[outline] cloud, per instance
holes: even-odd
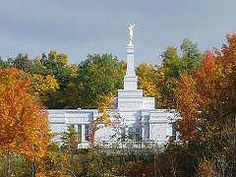
[[[147,62],[156,63],[159,54],[169,45],[179,45],[184,38],[188,37],[192,38],[198,42],[201,49],[214,47],[222,43],[225,34],[236,30],[234,8],[236,4],[233,0],[220,1],[202,0],[181,0],[177,1],[171,0],[152,0],[146,1],[140,0],[132,1],[122,0],[116,1],[106,0],[98,1],[72,0],[68,1],[62,0],[42,0],[38,1],[26,0],[13,0],[1,2],[0,10],[0,56],[13,56],[20,52],[27,53],[32,56],[36,56],[51,49],[57,49],[69,55],[71,62],[79,62],[85,59],[89,53],[105,53],[107,52],[115,54],[120,58],[125,58],[125,47],[127,40],[127,35],[126,28],[128,24],[134,22],[138,25],[135,32],[136,56],[137,63]]]

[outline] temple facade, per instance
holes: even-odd
[[[129,141],[140,142],[156,144],[160,146],[166,143],[170,137],[175,136],[174,123],[177,117],[177,114],[175,110],[155,109],[155,97],[143,97],[143,89],[138,89],[137,84],[138,79],[135,72],[135,65],[133,37],[133,31],[134,25],[129,25],[129,42],[126,48],[127,58],[127,67],[126,74],[124,77],[124,88],[118,91],[118,95],[116,99],[115,109],[110,111],[110,118],[112,122],[109,126],[100,124],[99,129],[95,134],[95,142],[99,145],[113,146],[116,143],[124,136],[123,141]],[[88,137],[90,124],[102,114],[97,109],[49,109],[49,119],[53,133],[65,132],[69,125],[73,125],[81,135],[81,143],[79,144],[79,148],[85,148],[89,147]]]

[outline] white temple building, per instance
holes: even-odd
[[[155,97],[143,97],[143,90],[137,88],[137,77],[135,71],[133,35],[133,31],[134,25],[129,25],[129,42],[126,48],[127,52],[127,69],[126,74],[124,77],[124,87],[125,88],[118,90],[118,95],[116,99],[116,105],[114,110],[111,110],[111,121],[116,122],[116,119],[120,119],[122,122],[119,121],[121,131],[133,133],[133,141],[149,142],[161,145],[165,144],[171,137],[175,136],[175,132],[173,124],[177,114],[174,110],[159,109],[155,109]],[[88,138],[89,126],[93,120],[97,119],[102,113],[95,109],[49,109],[49,119],[51,126],[53,132],[57,133],[64,132],[69,125],[73,125],[81,135],[81,144],[79,144],[79,148],[87,148],[89,145]],[[114,127],[110,126],[100,125],[100,129],[95,133],[95,140],[98,145],[115,143],[117,139],[122,135],[118,134]]]

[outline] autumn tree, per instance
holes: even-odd
[[[43,54],[33,59],[32,59],[26,54],[19,54],[15,57],[8,58],[7,60],[0,59],[0,68],[16,68],[23,71],[28,75],[28,78],[32,80],[32,84],[34,88],[34,94],[38,96],[45,106],[52,108],[59,108],[72,107],[76,109],[78,100],[72,98],[71,92],[75,92],[76,90],[74,86],[75,80],[78,73],[78,69],[77,65],[73,65],[68,63],[68,57],[66,54],[57,52],[56,50],[52,50],[47,54]],[[75,101],[68,101],[73,100]]]
[[[224,45],[221,50],[217,50],[213,52],[209,51],[205,53],[203,61],[200,67],[193,73],[189,75],[187,74],[182,75],[177,88],[177,105],[182,118],[178,124],[178,128],[181,134],[182,141],[188,145],[193,144],[197,147],[199,154],[212,162],[216,165],[217,173],[221,176],[229,176],[235,173],[235,167],[236,125],[236,120],[235,109],[236,103],[235,99],[236,93],[236,35],[232,34],[227,36],[228,43]]]
[[[138,87],[144,90],[144,96],[153,97],[155,97],[156,105],[156,107],[160,107],[161,105],[161,94],[158,86],[159,80],[158,82],[159,76],[159,72],[158,68],[154,65],[150,64],[144,64],[146,63],[139,65],[136,70],[138,78]]]
[[[68,84],[71,72],[68,63],[68,57],[66,54],[57,52],[56,50],[52,50],[47,54],[43,54],[39,57],[35,58],[33,62],[34,63],[31,70],[31,73],[36,74],[40,74],[45,76],[48,75],[54,76],[59,82],[61,87],[63,88]]]
[[[49,75],[45,76],[38,74],[29,74],[25,73],[25,74],[29,79],[31,81],[31,85],[30,89],[31,93],[39,98],[42,103],[44,103],[48,101],[49,97],[49,95],[53,94],[59,90],[59,84],[57,80],[56,80],[54,76]]]
[[[45,89],[40,88],[42,92],[40,96],[41,101],[49,108],[74,108],[78,107],[78,99],[77,89],[75,86],[75,79],[78,73],[78,69],[77,65],[73,65],[68,63],[68,57],[66,54],[57,52],[56,50],[52,50],[47,54],[42,54],[41,56],[37,57],[31,61],[32,65],[31,69],[28,73],[34,76],[34,80],[38,87],[40,85],[45,85],[46,82],[48,86],[43,88]]]
[[[16,69],[4,69],[0,71],[0,117],[1,121],[0,128],[0,152],[8,161],[8,176],[11,176],[11,163],[10,165],[11,156],[15,154],[20,154],[27,158],[31,164],[34,164],[40,161],[40,160],[44,155],[47,149],[48,142],[49,136],[49,128],[48,124],[47,115],[45,111],[41,105],[36,100],[34,96],[29,93],[29,89],[30,85],[29,81],[23,77],[21,72]]]

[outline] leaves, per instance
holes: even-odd
[[[163,64],[159,69],[157,76],[157,85],[160,95],[159,107],[168,108],[176,108],[176,95],[175,97],[176,88],[178,80],[183,74],[190,73],[194,72],[196,68],[198,68],[199,64],[201,63],[202,57],[197,47],[197,44],[193,43],[190,39],[184,39],[179,49],[181,53],[178,52],[178,48],[172,46],[167,48],[164,52],[162,56],[163,60]]]
[[[139,86],[140,88],[144,90],[144,94],[145,96],[158,97],[159,95],[158,91],[156,87],[157,70],[154,65],[148,64],[142,64],[138,66],[137,71]]]
[[[230,35],[228,38],[228,44],[223,45],[222,49],[211,52],[209,51],[205,52],[202,64],[193,74],[183,74],[178,84],[176,93],[178,109],[181,115],[181,119],[178,123],[178,129],[181,134],[181,140],[189,146],[189,144],[193,143],[201,147],[200,156],[203,156],[207,159],[211,159],[210,163],[215,163],[217,167],[217,172],[222,174],[222,170],[226,173],[227,168],[229,174],[235,163],[232,155],[235,151],[236,123],[235,109],[236,103],[235,99],[236,93],[235,77],[236,61],[236,35]],[[204,166],[199,167],[202,171],[207,171]]]
[[[87,60],[81,63],[80,67],[79,68],[79,73],[77,78],[79,95],[81,96],[81,101],[84,108],[96,108],[98,105],[103,96],[104,96],[110,92],[117,92],[118,88],[122,88],[122,81],[124,73],[125,72],[123,66],[122,62],[118,62],[117,58],[109,54],[105,54],[101,55],[89,55]]]
[[[59,89],[59,85],[57,81],[54,77],[54,76],[49,75],[45,76],[40,75],[36,74],[34,74],[29,76],[32,81],[31,88],[33,93],[37,96],[44,95],[48,93],[52,93]]]
[[[18,153],[23,155],[32,161],[36,161],[42,158],[47,148],[49,136],[49,128],[47,119],[47,115],[43,108],[40,104],[36,102],[35,97],[29,93],[29,88],[30,84],[29,81],[22,78],[21,72],[16,69],[6,69],[0,71],[0,122],[1,120],[0,128],[0,150],[3,154],[14,153]]]

